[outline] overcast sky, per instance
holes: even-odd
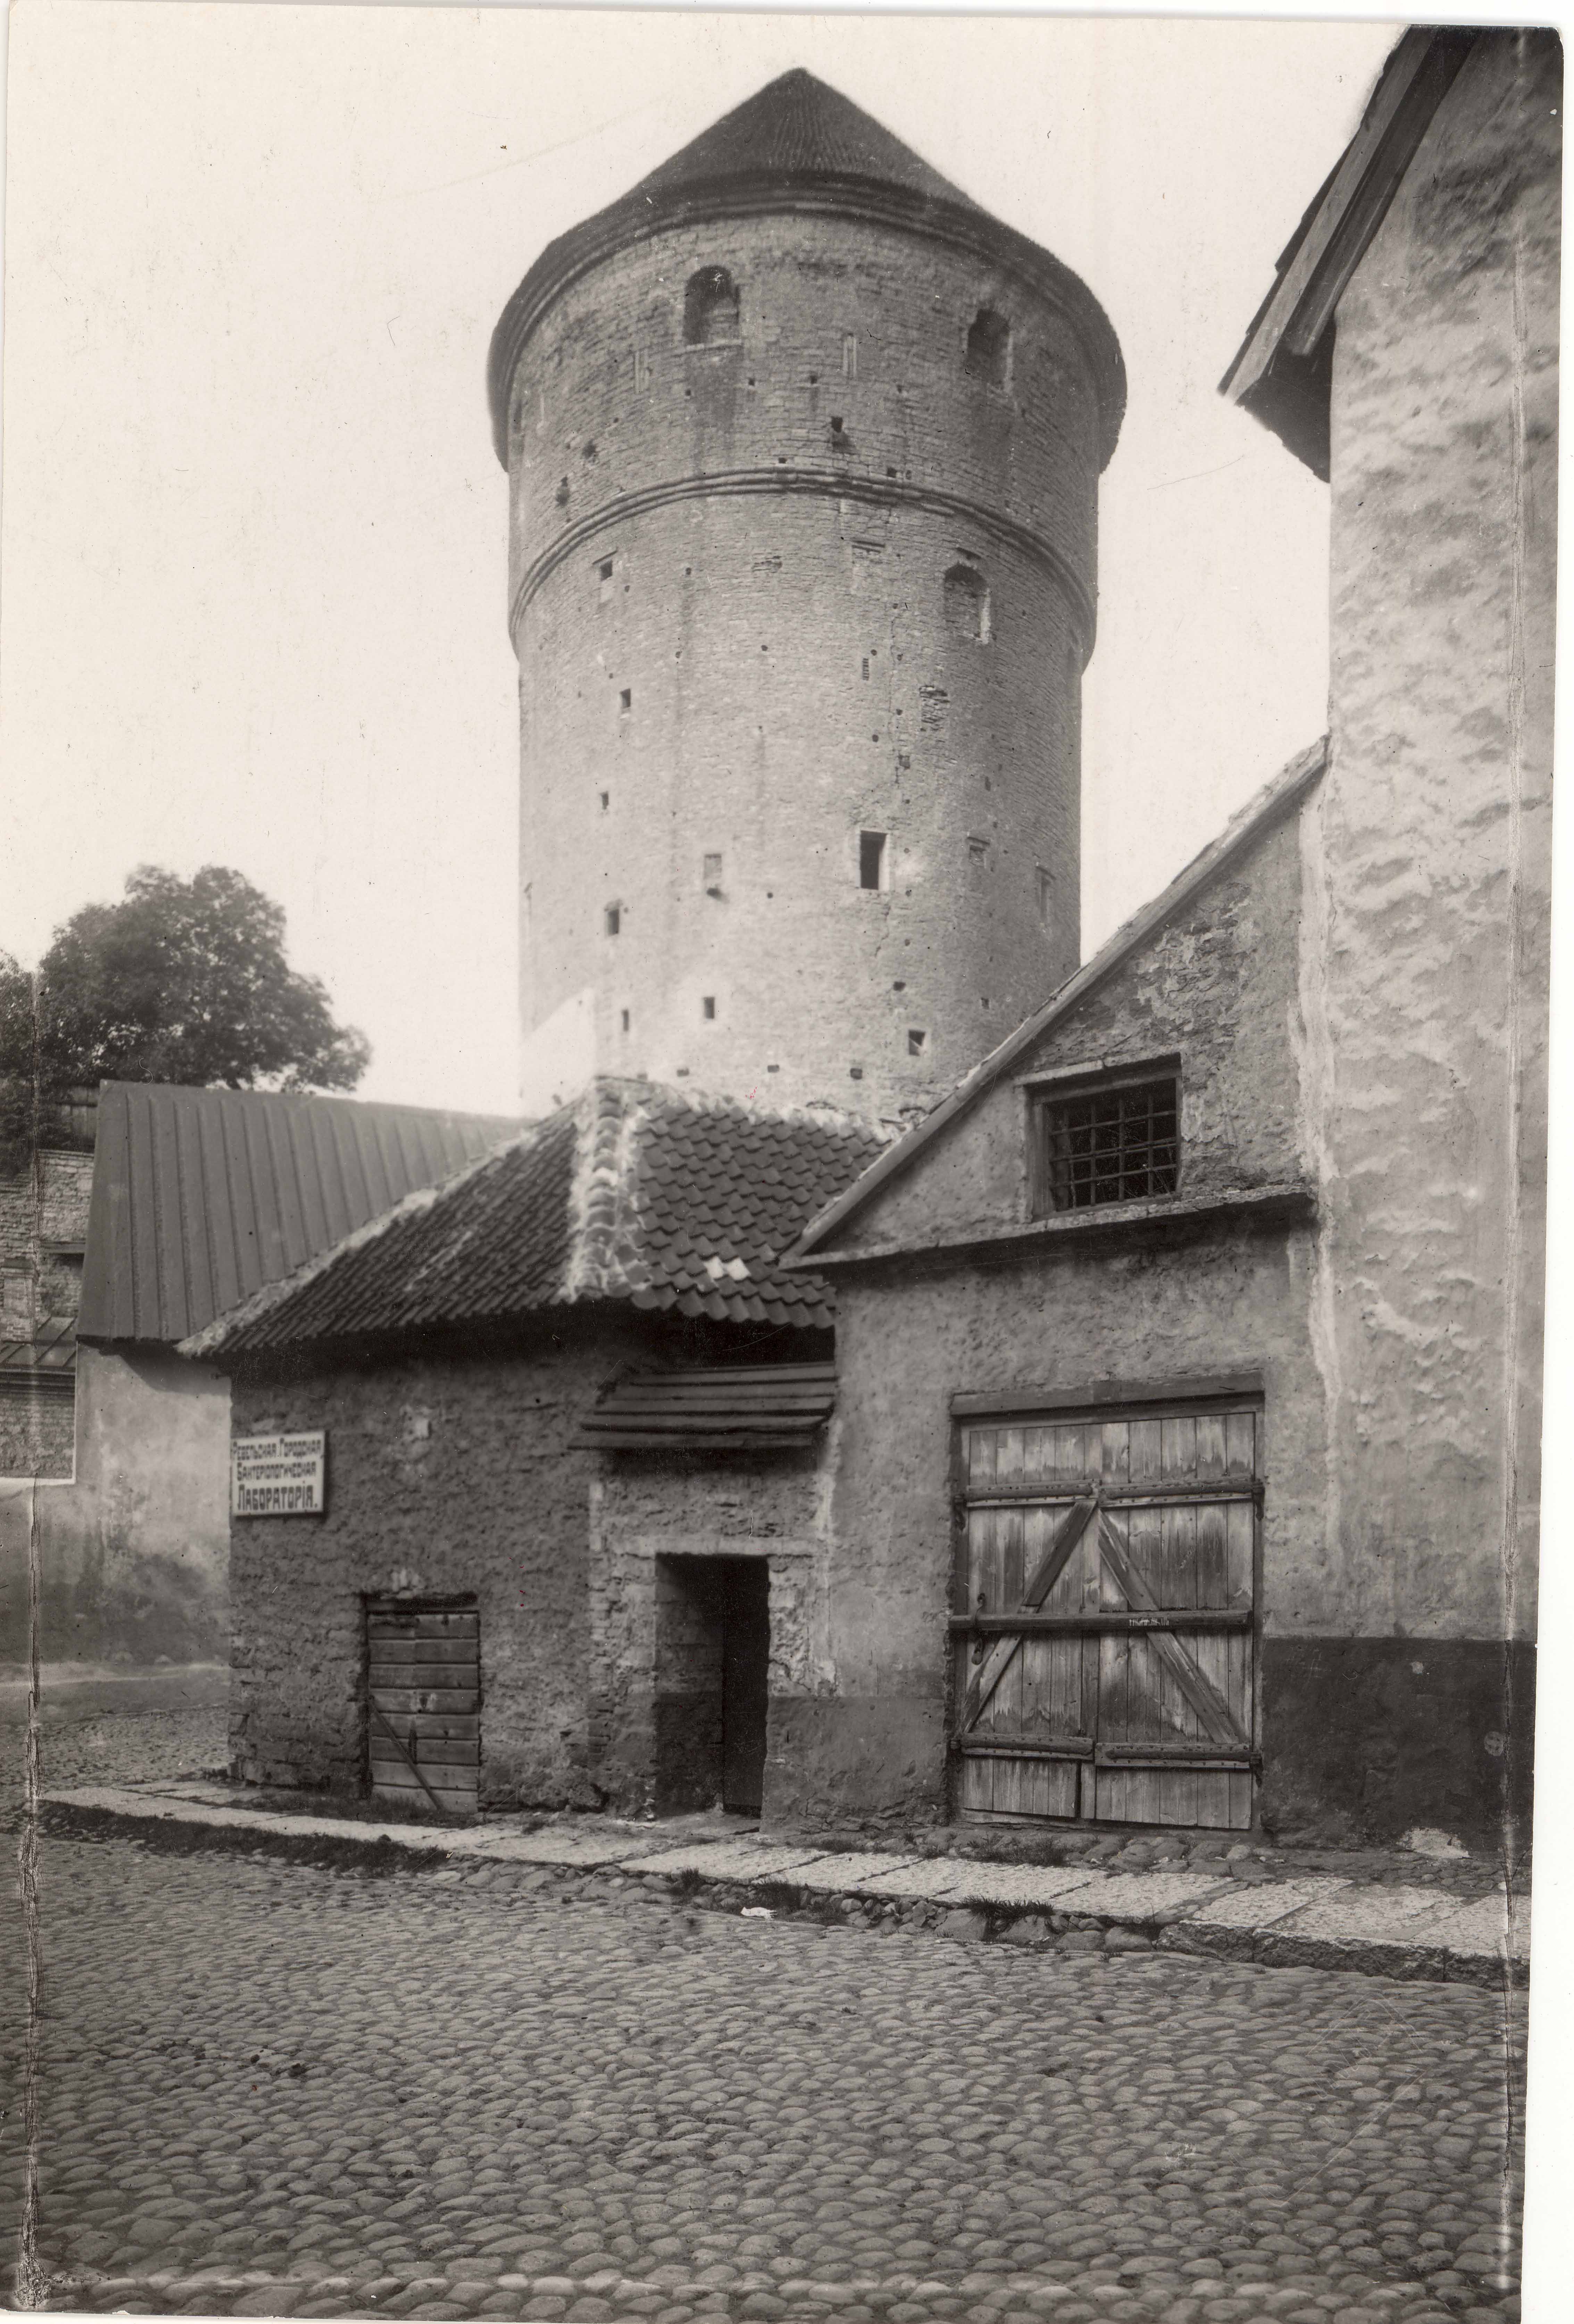
[[[483,382],[488,336],[506,297],[547,239],[609,200],[769,78],[802,62],[872,112],[954,182],[1079,271],[1106,307],[1125,348],[1131,404],[1101,494],[1100,631],[1085,696],[1083,945],[1091,950],[1325,722],[1327,493],[1269,435],[1220,400],[1215,386],[1272,277],[1274,259],[1351,131],[1395,32],[1374,24],[531,13],[29,2],[12,17],[5,398],[0,944],[31,963],[78,905],[115,896],[135,863],[235,865],[288,908],[290,950],[375,1046],[365,1094],[499,1110],[513,1103],[516,726],[505,593],[506,483],[490,447]]]

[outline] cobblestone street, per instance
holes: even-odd
[[[614,2318],[1043,2318],[1358,2324],[1514,2314],[1501,2218],[1517,2214],[1518,2169],[1505,2181],[1505,2089],[1519,2085],[1499,1997],[1474,1987],[1191,1961],[1151,1953],[1028,1956],[1012,1947],[725,1914],[509,1868],[339,1871],[202,1849],[172,1851],[122,1837],[41,1843],[45,1988],[40,2256],[53,2306],[142,2312]],[[23,1979],[6,1979],[6,2209],[18,2209]],[[14,1895],[0,1951],[20,1959]]]

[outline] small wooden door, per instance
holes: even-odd
[[[480,1677],[478,1613],[474,1608],[368,1608],[367,1743],[373,1796],[391,1806],[456,1815],[474,1814],[478,1804]]]
[[[962,1538],[953,1623],[961,1809],[977,1814],[1247,1829],[1251,1821],[1256,1721],[1253,1595],[1260,1485],[1260,1414],[1248,1400],[1234,1399],[1066,1419],[968,1423],[961,1429]]]

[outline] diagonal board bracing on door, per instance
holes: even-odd
[[[1143,1636],[1164,1660],[1210,1738],[1225,1749],[1248,1755],[1252,1745],[1237,1722],[1228,1702],[1204,1674],[1181,1637],[1171,1628],[1156,1625],[1144,1629]],[[1128,1605],[1135,1609],[1158,1611],[1158,1601],[1118,1538],[1108,1511],[1100,1510],[1098,1548]]]
[[[1036,1611],[1048,1596],[1100,1508],[1096,1496],[1076,1501],[1057,1529],[1049,1548],[1025,1587],[1019,1611]],[[998,1639],[970,1684],[962,1708],[962,1723],[964,1729],[975,1723],[1024,1643],[1020,1634]]]

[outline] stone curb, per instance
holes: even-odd
[[[435,1859],[515,1871],[538,1887],[589,1882],[609,1897],[635,1887],[721,1910],[768,1917],[778,1912],[844,1924],[850,1913],[868,1925],[927,1929],[947,1937],[1070,1953],[1153,1951],[1271,1967],[1348,1970],[1404,1981],[1454,1982],[1496,1988],[1527,1983],[1529,1899],[1514,1899],[1502,1939],[1492,1940],[1493,1899],[1481,1900],[1467,1927],[1458,1900],[1440,1893],[1358,1886],[1335,1877],[1311,1877],[1247,1886],[1205,1875],[1120,1874],[815,1852],[809,1846],[727,1840],[674,1848],[664,1834],[554,1827],[521,1835],[236,1808],[162,1792],[89,1786],[43,1794],[50,1828],[156,1823],[184,1828],[195,1843],[257,1849],[299,1861],[362,1849],[409,1859],[410,1869],[433,1869]]]

